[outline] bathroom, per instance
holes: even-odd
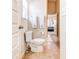
[[[14,17],[12,18],[19,19],[19,20],[15,21],[17,20],[13,20],[13,29],[14,27],[13,31],[15,31],[11,34],[15,35],[12,37],[14,38],[16,35],[15,33],[14,33],[17,28],[18,26],[19,28],[18,32],[19,31],[20,31],[19,34],[17,34],[19,37],[17,37],[18,39],[18,46],[17,48],[16,43],[13,39],[13,48],[15,47],[16,48],[12,50],[14,51],[18,51],[14,53],[13,51],[13,59],[59,59],[60,53],[59,49],[60,50],[59,34],[59,20],[58,22],[59,18],[59,0],[18,0],[16,1],[12,1],[14,2],[13,6],[14,5],[12,10],[13,10],[14,15],[13,15]],[[18,56],[15,57],[15,53],[18,53]],[[16,26],[16,23],[17,23],[20,24]],[[17,14],[18,17],[14,16]],[[16,11],[17,9],[18,11],[18,12]],[[16,6],[17,4],[17,8]],[[19,23],[17,22],[19,21]]]

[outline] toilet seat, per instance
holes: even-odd
[[[45,39],[40,38],[36,38],[30,41],[31,44],[40,45],[44,44],[45,40]]]

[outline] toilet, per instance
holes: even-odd
[[[34,52],[43,52],[44,49],[43,48],[45,41],[45,39],[39,38],[32,39],[32,31],[28,31],[27,33],[26,31],[26,40],[27,44],[31,47],[31,51]]]

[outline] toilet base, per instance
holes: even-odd
[[[43,52],[43,46],[31,46],[31,51],[34,52]]]

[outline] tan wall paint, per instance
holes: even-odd
[[[56,2],[54,0],[53,2],[49,1],[48,2],[48,14],[51,14],[56,13]]]
[[[59,39],[60,37],[60,0],[56,0],[56,7],[57,19],[57,32]]]

